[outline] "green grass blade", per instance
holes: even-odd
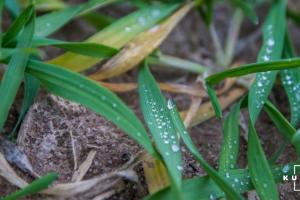
[[[48,173],[48,174],[32,182],[32,183],[25,187],[3,198],[5,199],[2,200],[16,200],[29,195],[37,193],[43,190],[48,188],[48,186],[54,182],[57,179],[58,175],[57,173]]]
[[[80,42],[69,42],[58,40],[46,38],[34,38],[33,45],[35,47],[49,46],[53,46],[67,50],[71,52],[87,56],[99,58],[109,58],[116,54],[119,51],[111,47],[99,44],[94,43]]]
[[[256,190],[261,200],[269,200],[271,199],[274,200],[278,199],[279,200],[279,196],[274,178],[271,170],[260,143],[260,142],[254,127],[252,123],[249,124],[248,143],[248,152],[247,152],[249,168],[250,176]]]
[[[27,111],[34,101],[35,98],[38,92],[40,84],[38,80],[31,75],[27,73],[25,73],[24,84],[24,95],[21,110],[19,115],[18,120],[13,130],[9,136],[11,138],[15,138],[17,131]]]
[[[223,80],[227,78],[243,76],[246,75],[261,72],[271,71],[282,70],[287,69],[298,68],[300,64],[300,59],[298,56],[297,58],[287,59],[282,59],[278,61],[273,61],[262,63],[256,63],[243,65],[239,67],[223,71],[224,72],[217,73],[210,76],[206,78],[206,80],[207,84],[211,85],[215,85],[219,83]]]
[[[300,86],[300,73],[299,69],[291,69],[289,70],[284,70],[280,71],[280,76],[286,93],[289,101],[291,113],[291,122],[294,127],[298,127],[300,120],[300,113],[299,115],[300,107],[300,90],[299,92]],[[288,32],[286,35],[284,50],[283,55],[286,58],[291,58],[295,57],[295,53],[288,35]]]
[[[59,29],[75,17],[83,13],[106,5],[115,1],[116,0],[91,0],[86,3],[80,5],[67,8],[63,10],[44,15],[37,18],[36,23],[35,35],[38,36],[47,36],[53,33]]]
[[[237,166],[240,139],[239,138],[239,127],[240,111],[241,101],[239,101],[239,102],[235,104],[229,114],[225,119],[223,123],[223,142],[221,151],[220,155],[219,166],[219,171],[221,172],[225,172],[229,170],[230,169],[235,169]]]
[[[101,115],[115,124],[123,130],[147,150],[151,155],[155,155],[155,151],[145,129],[140,121],[132,111],[113,93],[99,84],[79,74],[55,65],[48,64],[31,59],[28,64],[26,71],[38,79],[41,83],[44,86],[51,92],[67,99],[81,104]]]
[[[200,177],[189,179],[183,181],[183,198],[186,200],[201,200],[216,199],[220,198],[225,197],[224,193],[209,176],[204,176]],[[230,184],[237,185],[238,191],[241,193],[255,189],[251,181],[248,169],[237,169],[231,171],[227,174],[223,174],[228,177],[227,179]],[[282,179],[283,175],[288,175],[289,177],[294,174],[292,169],[294,164],[299,164],[299,162],[295,163],[291,163],[284,165],[279,165],[272,167],[272,173],[275,178],[277,183],[284,181]],[[146,200],[154,200],[158,199],[169,200],[173,200],[170,188],[166,188],[156,193],[146,197]],[[295,173],[299,174],[299,170]]]
[[[31,5],[26,8],[14,22],[8,30],[3,37],[3,42],[2,46],[4,47],[6,46],[11,42],[15,40],[17,36],[31,17],[33,12],[34,12],[34,7]]]
[[[7,118],[10,108],[12,104],[17,93],[19,87],[23,79],[24,75],[25,68],[28,60],[29,54],[24,52],[20,52],[13,55],[10,60],[1,82],[0,89],[0,99],[1,97],[0,108],[1,112],[0,119],[0,131],[1,131]],[[34,30],[35,14],[33,13],[30,19],[24,29],[21,33],[17,44],[17,48],[26,48],[31,46],[31,41],[33,36]]]
[[[201,165],[211,179],[225,192],[227,197],[230,199],[243,199],[243,198],[237,191],[237,187],[236,189],[234,185],[230,185],[225,178],[225,176],[222,176],[205,161],[202,156],[198,151],[192,140],[189,135],[182,121],[178,111],[177,110],[176,106],[173,102],[173,101],[169,100],[168,103],[168,107],[170,111],[172,120],[183,141],[191,153],[195,158]]]
[[[181,181],[181,173],[182,169],[181,162],[181,154],[178,135],[173,123],[165,100],[162,95],[160,90],[146,63],[143,67],[140,68],[138,76],[138,83],[140,99],[141,108],[143,113],[144,118],[150,131],[151,132],[157,148],[161,155],[167,167],[170,176],[174,191],[178,199],[180,199]]]
[[[258,62],[263,62],[275,60],[279,60],[281,58],[286,30],[286,0],[279,0],[272,3],[271,7],[266,20],[263,27],[263,45],[258,56]],[[260,112],[270,93],[274,83],[277,72],[273,71],[271,72],[269,71],[267,72],[258,73],[255,80],[251,86],[249,93],[249,106],[248,104],[251,121],[255,122]]]

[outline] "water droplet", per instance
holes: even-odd
[[[177,169],[180,171],[184,170],[183,169],[183,167],[179,165],[177,165]]]
[[[273,39],[271,38],[269,39],[268,39],[267,43],[269,46],[273,46],[275,43]]]
[[[263,185],[264,188],[267,188],[268,186],[265,182]]]
[[[125,27],[125,31],[128,32],[132,31],[131,30],[131,28],[129,27]]]
[[[179,145],[173,144],[171,147],[173,152],[178,152],[180,150],[178,146]]]
[[[282,170],[282,172],[286,174],[287,173],[289,172],[290,168],[290,166],[289,165],[285,165]]]
[[[158,17],[160,15],[160,11],[156,9],[155,9],[151,11],[151,15],[154,17]]]
[[[146,19],[142,16],[138,18],[138,21],[140,25],[145,26],[146,24]]]
[[[234,180],[237,184],[239,181],[236,177]]]
[[[170,108],[170,110],[174,108],[174,104],[173,104],[172,100],[169,99],[167,102],[167,106],[169,110]]]
[[[230,175],[227,171],[225,175],[227,177],[225,178],[230,178]]]
[[[209,199],[212,200],[216,200],[217,199],[215,195],[214,194],[210,194]]]
[[[171,154],[168,152],[165,153],[167,157],[168,156]]]

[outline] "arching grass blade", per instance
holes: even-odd
[[[197,160],[206,172],[211,179],[225,192],[227,197],[230,199],[243,199],[243,198],[236,190],[235,186],[229,184],[225,178],[226,177],[222,176],[205,161],[202,156],[198,151],[192,140],[189,135],[189,134],[184,126],[184,125],[177,110],[176,106],[173,102],[173,101],[169,100],[168,103],[168,107],[170,111],[171,115],[172,121],[176,127],[177,130],[184,143],[187,147],[196,160]],[[211,195],[215,196],[213,191]]]
[[[25,68],[28,60],[29,54],[24,52],[18,52],[12,56],[9,62],[6,70],[2,79],[0,87],[0,95],[1,99],[0,104],[0,108],[1,112],[0,117],[0,131],[1,131],[8,115],[8,113],[16,95],[19,87],[23,79],[24,75]],[[35,13],[33,12],[30,19],[21,33],[18,41],[17,48],[26,48],[31,46],[31,42],[33,35],[34,31],[35,17]]]
[[[286,14],[285,16],[286,8],[286,0],[279,0],[272,3],[271,7],[266,20],[263,27],[263,45],[259,53],[257,61],[262,62],[277,60],[281,58],[286,30]],[[254,124],[259,114],[271,91],[277,72],[275,71],[268,71],[266,72],[258,73],[255,80],[251,86],[249,93],[249,108],[250,118]]]

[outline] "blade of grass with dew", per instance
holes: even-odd
[[[83,4],[77,5],[79,6],[73,6],[56,12],[52,12],[49,14],[43,15],[37,18],[36,23],[35,36],[39,36],[44,37],[49,35],[55,32],[75,17],[85,12],[107,5],[116,1],[117,0],[91,0]]]
[[[182,190],[184,200],[195,200],[195,199],[199,200],[216,199],[220,198],[225,197],[224,193],[208,175],[207,176],[197,177],[190,179],[184,180]],[[249,176],[249,172],[248,169],[237,169],[235,170],[231,170],[228,178],[227,179],[230,184],[236,184],[237,188],[239,188],[239,192],[242,193],[253,190],[254,188]],[[290,177],[293,173],[292,166],[300,163],[299,162],[290,163],[283,165],[272,166],[272,172],[275,178],[277,183],[283,182],[282,178],[284,174]],[[169,187],[154,194],[147,196],[144,200],[155,200],[157,199],[172,200],[172,192]],[[214,192],[215,196],[209,196]],[[237,186],[236,181],[238,181],[238,185]],[[299,174],[299,171],[296,172]]]
[[[34,101],[34,99],[36,96],[38,92],[40,84],[38,80],[31,75],[27,73],[25,73],[24,84],[24,95],[21,110],[19,115],[18,120],[13,130],[10,134],[9,136],[11,139],[15,138],[17,131],[27,111]]]
[[[24,52],[20,52],[13,55],[8,63],[7,68],[1,81],[0,90],[0,95],[1,99],[0,106],[1,113],[0,118],[0,131],[3,127],[8,115],[11,106],[17,93],[19,87],[23,79],[24,75],[25,68],[28,60],[29,54]],[[26,48],[31,46],[31,42],[33,35],[34,31],[35,19],[35,13],[33,12],[30,19],[21,33],[17,44],[17,48]]]
[[[170,114],[168,110],[166,102],[161,93],[158,86],[147,65],[146,62],[139,70],[138,79],[139,91],[141,108],[143,113],[144,118],[151,133],[155,142],[156,146],[166,165],[175,194],[178,195],[178,199],[180,199],[181,181],[181,154],[178,135],[173,123],[172,123]]]
[[[101,80],[105,79],[119,75],[128,71],[136,66],[156,49],[166,38],[174,28],[193,6],[193,2],[186,4],[179,9],[173,14],[160,24],[138,35],[132,40],[116,55],[104,64],[100,70],[89,77],[96,80]]]
[[[220,105],[216,96],[215,92],[212,87],[217,84],[219,83],[226,78],[237,77],[246,75],[259,72],[282,70],[287,69],[298,68],[300,65],[300,58],[294,58],[292,59],[283,59],[279,61],[273,61],[262,63],[256,63],[244,65],[237,68],[230,69],[219,73],[214,74],[206,78],[205,81],[207,87],[208,93],[213,104],[213,105],[215,112],[219,114],[219,118],[221,115],[221,110]]]
[[[210,178],[226,193],[226,195],[229,199],[233,199],[237,200],[239,199],[243,199],[243,198],[237,191],[235,187],[235,185],[231,185],[225,180],[224,176],[222,176],[205,161],[202,156],[198,151],[192,140],[189,135],[189,134],[184,126],[184,125],[178,112],[176,106],[172,100],[168,100],[168,109],[169,109],[173,124],[174,124],[178,132],[184,143],[194,157],[201,165]],[[208,196],[212,197],[215,197],[215,194],[213,192]]]
[[[33,43],[34,47],[53,46],[60,48],[82,55],[99,58],[109,58],[116,54],[118,50],[114,48],[100,44],[83,42],[68,42],[54,39],[44,38],[34,38]]]
[[[3,200],[14,200],[19,199],[26,196],[37,193],[43,190],[48,188],[49,184],[50,185],[57,179],[58,175],[57,173],[48,173],[47,175],[43,176],[36,180],[32,182],[32,183],[25,187],[3,198]]]
[[[261,200],[269,200],[271,199],[274,200],[279,200],[279,196],[274,178],[274,177],[262,148],[258,137],[255,129],[252,123],[250,122],[249,126],[248,139],[248,149],[247,153],[249,169],[251,179],[258,194]]]
[[[266,20],[263,27],[263,45],[259,53],[258,58],[258,62],[263,62],[277,60],[281,59],[286,29],[286,0],[279,0],[272,3],[271,7]],[[277,71],[268,71],[266,72],[258,73],[255,80],[251,86],[249,93],[249,105],[248,103],[249,108],[250,118],[254,124],[260,112],[270,93],[274,82],[276,77]]]
[[[299,69],[292,69],[288,70],[284,70],[280,71],[280,76],[286,93],[289,101],[291,114],[291,122],[294,127],[298,127],[300,120],[300,113],[299,115],[300,107],[300,73]],[[283,53],[283,57],[287,58],[291,58],[295,57],[295,53],[290,40],[288,33],[286,33],[285,44]]]
[[[28,6],[20,15],[13,23],[9,29],[8,30],[3,37],[3,42],[2,46],[4,47],[8,45],[11,42],[15,40],[17,36],[21,31],[26,23],[30,20],[31,17],[33,12],[34,12],[34,6],[30,5],[32,6]]]
[[[87,42],[96,43],[106,45],[118,49],[124,46],[124,45],[138,34],[150,28],[171,14],[171,13],[178,8],[179,4],[175,4],[169,5],[162,4],[162,5],[149,6],[149,7],[139,10],[115,22],[106,28],[97,33],[85,41]],[[102,60],[98,58],[93,58],[79,55],[74,53],[68,52],[54,59],[49,61],[50,63],[65,67],[71,69],[75,71],[82,71],[91,67]]]
[[[250,3],[243,1],[245,0],[230,0],[231,3],[235,6],[241,9],[244,14],[254,23],[257,24],[258,22],[258,18],[255,12],[254,7],[256,6],[249,4]]]
[[[237,167],[237,163],[240,143],[239,134],[239,124],[240,114],[241,100],[233,106],[229,114],[225,119],[223,123],[223,142],[220,155],[219,162],[219,171],[224,173],[231,169],[235,169]]]
[[[115,94],[99,85],[99,84],[75,72],[62,68],[62,67],[44,63],[30,58],[26,71],[39,80],[43,86],[56,95],[58,95],[67,99],[81,104],[85,106],[109,120],[118,126],[147,150],[150,154],[155,156],[156,153],[146,132],[140,120],[136,116]]]

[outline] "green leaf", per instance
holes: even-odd
[[[176,106],[173,102],[173,101],[169,100],[168,103],[168,107],[170,111],[171,115],[172,121],[180,135],[184,143],[195,158],[201,165],[211,179],[225,192],[227,197],[230,199],[243,199],[243,197],[237,192],[235,187],[234,185],[230,185],[228,181],[224,178],[226,177],[221,175],[205,161],[202,156],[198,151],[187,131],[182,121],[178,111],[177,110]]]
[[[115,0],[92,0],[80,5],[67,8],[63,10],[52,12],[49,14],[44,15],[37,18],[36,23],[35,36],[47,36],[55,32],[75,17],[85,12],[104,6],[108,4],[117,1]]]
[[[221,172],[225,172],[230,169],[235,169],[237,166],[240,139],[239,138],[239,126],[240,112],[241,100],[233,106],[232,109],[229,114],[225,119],[223,123],[223,142],[221,151],[220,155],[219,166],[219,171]]]
[[[48,173],[48,174],[32,182],[32,183],[25,187],[5,197],[3,200],[16,200],[29,195],[40,192],[41,191],[48,188],[48,186],[54,182],[57,178],[58,174],[56,173]]]
[[[191,179],[184,180],[183,183],[182,193],[185,200],[201,200],[216,199],[220,198],[225,197],[224,193],[209,176],[203,176],[201,177],[195,177]],[[237,169],[235,170],[231,170],[230,173],[223,174],[226,178],[229,183],[235,185],[237,190],[242,193],[253,190],[254,188],[250,178],[248,169]],[[282,179],[283,175],[288,175],[289,177],[294,174],[292,169],[294,164],[299,164],[299,160],[298,162],[286,164],[287,165],[279,165],[272,167],[272,173],[275,178],[277,183],[284,181]],[[146,197],[146,200],[155,200],[159,199],[168,200],[173,200],[171,192],[172,192],[168,186],[167,188]],[[295,173],[299,174],[299,170]]]
[[[18,119],[17,123],[16,123],[14,128],[9,137],[11,138],[15,138],[17,131],[27,111],[34,101],[34,99],[36,96],[38,92],[40,84],[38,80],[31,75],[27,73],[25,73],[24,86],[24,96],[20,113]]]
[[[103,45],[94,43],[80,42],[68,42],[54,39],[44,38],[34,38],[33,45],[33,46],[37,47],[48,46],[53,46],[67,50],[76,53],[87,56],[99,58],[109,58],[116,54],[119,50]]]
[[[278,61],[273,61],[261,63],[256,63],[243,65],[236,68],[231,69],[218,73],[212,75],[206,78],[206,83],[213,86],[219,83],[223,80],[227,78],[236,77],[242,76],[259,72],[274,71],[287,69],[298,68],[300,65],[300,59],[298,56],[297,58],[289,59],[282,59]]]
[[[248,143],[248,152],[247,152],[249,168],[250,176],[256,190],[259,196],[262,200],[270,200],[270,199],[274,200],[278,199],[279,200],[279,196],[274,178],[270,167],[264,153],[262,148],[258,137],[254,127],[252,123],[249,124]]]
[[[8,30],[3,37],[3,42],[2,46],[7,46],[10,42],[14,41],[25,25],[30,19],[34,11],[34,6],[31,5],[26,8],[14,22]]]
[[[0,117],[0,131],[1,131],[7,118],[10,108],[12,104],[17,93],[19,87],[23,79],[24,75],[25,68],[28,60],[29,54],[24,52],[20,52],[13,55],[10,60],[1,82],[0,89],[0,99],[1,97],[0,108],[1,112]],[[35,13],[33,12],[30,19],[20,35],[19,40],[17,44],[17,48],[26,48],[31,46],[31,42],[33,35],[34,31],[35,17]]]
[[[286,30],[286,17],[285,13],[286,9],[286,4],[285,0],[278,0],[273,3],[263,27],[263,45],[258,56],[258,62],[263,62],[277,60],[281,58]],[[250,118],[254,124],[260,112],[270,93],[274,83],[276,77],[277,71],[268,71],[266,72],[258,73],[255,80],[251,86],[249,93],[249,103],[248,107],[249,107]]]
[[[288,69],[280,71],[280,76],[286,93],[289,101],[291,113],[291,122],[294,127],[298,127],[300,120],[300,113],[299,115],[300,107],[300,70],[298,69],[293,69],[287,70]],[[283,57],[287,58],[291,58],[295,57],[295,53],[290,40],[288,33],[286,33],[285,46],[284,45]]]
[[[81,104],[85,106],[109,120],[118,126],[147,150],[152,155],[156,155],[153,147],[145,129],[144,128],[141,122],[131,110],[113,93],[99,84],[79,74],[63,68],[62,67],[44,63],[30,58],[26,71],[38,79],[39,79],[43,86],[47,88],[51,92],[67,99]]]
[[[173,123],[165,100],[162,95],[160,90],[146,63],[145,65],[139,69],[138,80],[138,84],[140,99],[141,108],[143,113],[144,118],[151,133],[155,142],[156,146],[166,165],[170,176],[174,191],[178,199],[180,199],[181,181],[181,173],[182,169],[181,162],[181,154],[178,135]]]

